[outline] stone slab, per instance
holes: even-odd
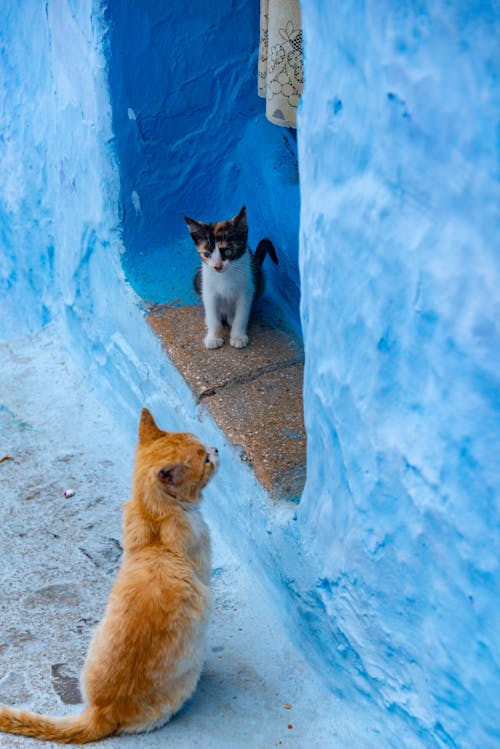
[[[274,328],[261,317],[257,317],[250,325],[249,330],[250,343],[245,349],[236,349],[229,345],[229,328],[225,329],[225,345],[218,349],[208,350],[204,345],[205,328],[203,308],[198,306],[171,307],[167,305],[157,305],[151,309],[147,320],[198,398],[203,397],[206,392],[218,387],[222,387],[236,379],[242,381],[255,375],[276,369],[283,365],[304,359],[302,349],[291,337],[281,330]]]
[[[285,368],[261,375],[243,384],[229,385],[216,391],[214,395],[204,400],[204,404],[215,420],[235,445],[241,448],[243,459],[251,464],[258,479],[274,498],[299,499],[305,482],[305,456],[306,444],[302,401],[303,363],[299,362]]]
[[[220,349],[206,350],[203,341],[205,330],[203,308],[199,306],[174,307],[158,305],[151,309],[147,319],[172,361],[184,377],[201,404],[206,408],[234,445],[241,449],[242,459],[251,464],[257,477],[273,498],[297,499],[301,494],[305,480],[306,443],[303,416],[302,386],[303,382],[303,351],[299,344],[283,330],[273,326],[262,316],[256,316],[249,329],[250,344],[245,349],[235,349],[229,345],[229,329],[226,330],[226,342]]]

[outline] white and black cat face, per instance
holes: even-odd
[[[248,233],[246,210],[244,205],[240,212],[233,219],[214,223],[206,223],[185,217],[186,223],[201,259],[207,265],[216,272],[224,272],[233,261],[239,258],[246,252]]]

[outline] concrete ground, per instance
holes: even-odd
[[[56,715],[79,711],[78,677],[92,630],[101,615],[121,554],[121,503],[128,498],[133,448],[129,435],[120,435],[100,401],[58,345],[58,328],[50,327],[31,337],[0,345],[0,576],[2,596],[0,602],[0,701]],[[329,692],[287,634],[282,615],[260,575],[235,553],[208,518],[212,531],[214,552],[213,575],[214,605],[205,670],[194,698],[164,729],[147,735],[111,738],[109,746],[120,747],[232,748],[261,749],[283,746],[317,749],[358,745],[351,728],[355,721],[344,713],[345,706]],[[0,733],[0,748],[10,749],[50,744]],[[70,498],[63,495],[68,488],[75,492]]]

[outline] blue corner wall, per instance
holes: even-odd
[[[500,260],[498,253],[499,6],[493,2],[303,3],[307,85],[299,118],[301,312],[306,349],[305,411],[308,432],[308,481],[299,508],[273,507],[211,421],[201,420],[184,381],[167,362],[125,281],[120,260],[133,276],[144,257],[154,259],[145,282],[138,271],[132,282],[142,289],[163,279],[176,259],[175,242],[184,242],[181,216],[200,211],[200,219],[227,215],[246,201],[256,242],[262,232],[279,246],[295,304],[298,284],[290,229],[298,201],[292,144],[281,130],[266,123],[243,70],[255,65],[255,48],[247,40],[247,29],[256,28],[256,3],[215,3],[188,18],[182,4],[110,3],[104,8],[92,0],[0,1],[0,334],[5,341],[56,321],[71,355],[79,363],[133,442],[139,406],[147,404],[164,424],[191,429],[225,454],[217,484],[206,499],[242,559],[259,563],[275,587],[291,629],[346,704],[359,704],[365,749],[496,749],[500,741],[499,617]],[[195,190],[196,154],[174,159],[184,100],[206,102],[196,81],[232,80],[213,44],[223,41],[239,63],[237,92],[247,91],[248,101],[227,94],[214,99],[224,112],[217,159],[206,173],[222,168],[222,178]],[[216,158],[203,123],[218,121],[209,108],[185,120],[187,141]],[[177,297],[166,277],[158,301]],[[187,65],[197,38],[206,53]],[[288,281],[275,284],[285,307]],[[183,75],[176,95],[172,67]],[[175,55],[158,49],[169,38]],[[242,125],[238,136],[231,135],[231,121]]]
[[[280,261],[279,269],[266,262],[267,293],[284,314],[293,329],[300,330],[298,257],[300,204],[295,133],[274,127],[264,117],[265,102],[257,97],[257,64],[259,33],[259,3],[254,0],[209,3],[199,0],[190,3],[188,14],[184,2],[157,3],[152,0],[139,3],[115,0],[107,4],[108,52],[114,130],[120,166],[125,272],[138,294],[148,301],[183,304],[195,301],[191,280],[198,260],[183,219],[186,214],[209,222],[233,217],[244,203],[248,208],[250,246],[254,247],[263,236],[269,236],[277,248]]]
[[[499,186],[500,6],[494,2],[438,2],[303,3],[307,79],[299,126],[301,190],[301,253],[302,309],[306,354],[305,407],[308,442],[308,479],[299,514],[320,564],[316,594],[331,625],[330,663],[390,711],[403,717],[428,747],[492,747],[500,745],[500,589],[499,585],[500,419],[500,198]]]

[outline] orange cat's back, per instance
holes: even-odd
[[[131,498],[124,508],[124,558],[110,594],[103,619],[97,627],[89,649],[82,677],[82,685],[88,705],[83,714],[74,718],[56,719],[0,706],[0,730],[63,742],[84,743],[115,733],[132,733],[150,730],[166,723],[193,693],[200,675],[204,657],[204,639],[209,613],[210,545],[208,529],[199,511],[201,492],[217,467],[218,460],[216,448],[205,448],[194,435],[163,432],[157,427],[149,411],[142,409]]]

